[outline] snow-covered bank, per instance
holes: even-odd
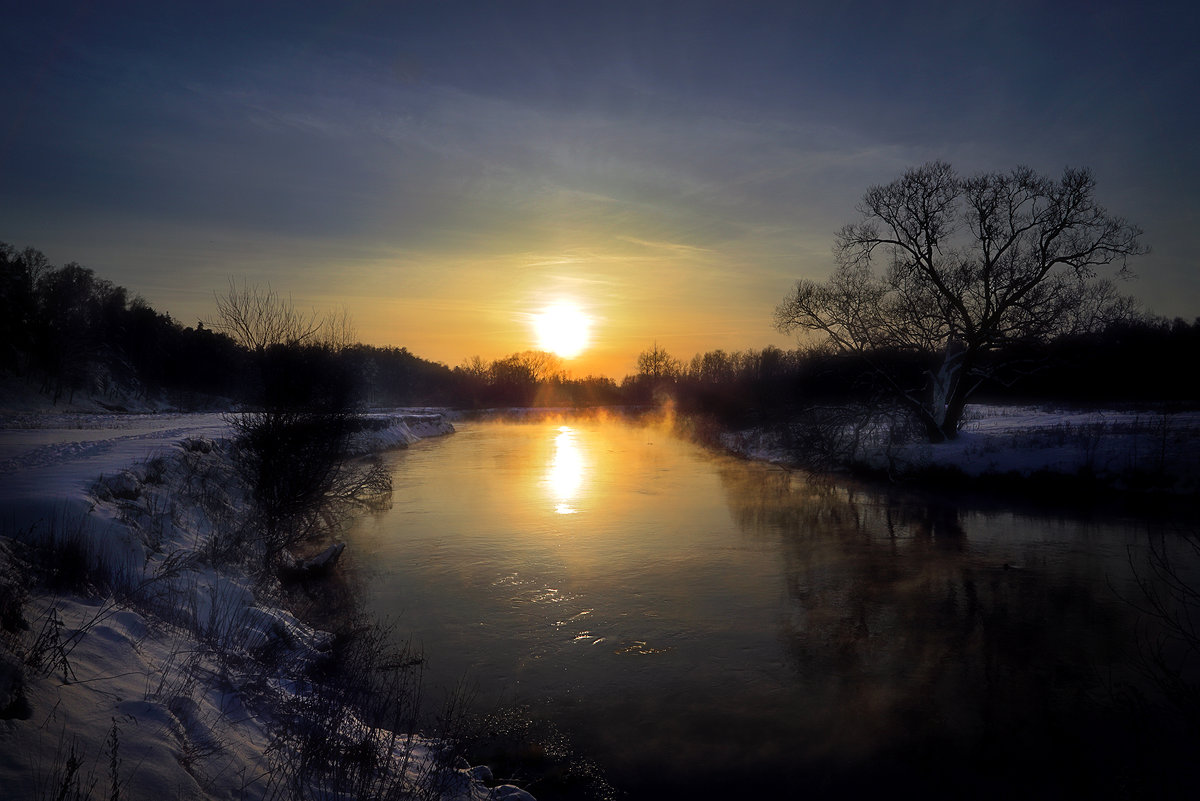
[[[445,435],[453,432],[454,428],[446,413],[439,411],[422,410],[418,411],[375,412],[366,415],[364,429],[353,436],[350,445],[350,452],[359,455],[407,446],[425,438]]]
[[[1029,477],[1036,476],[1086,477],[1121,490],[1151,489],[1180,494],[1200,493],[1200,412],[1161,410],[1063,409],[1047,407],[976,404],[968,407],[960,437],[953,441],[935,444],[910,440],[894,443],[885,427],[865,428],[844,439],[855,444],[843,454],[843,461],[901,477],[939,470],[954,470],[974,479],[1001,476]],[[721,444],[746,457],[781,463],[803,462],[803,456],[789,449],[783,433],[754,430],[724,434]]]
[[[0,418],[0,524],[21,528],[47,516],[63,503],[83,502],[98,476],[115,474],[151,460],[155,455],[172,451],[182,441],[190,439],[222,440],[232,435],[227,416],[219,413],[179,414],[20,413]],[[407,446],[424,438],[452,433],[454,428],[445,414],[434,410],[375,411],[366,416],[366,427],[351,439],[351,453],[361,455]]]
[[[2,540],[0,660],[0,783],[7,798],[291,798],[303,790],[334,798],[378,797],[397,789],[430,799],[530,798],[516,787],[487,788],[484,769],[448,768],[440,761],[441,744],[410,729],[370,728],[353,707],[323,690],[317,679],[339,648],[333,636],[313,629],[280,607],[277,598],[229,557],[220,535],[245,514],[247,495],[233,469],[226,422],[220,415],[22,415],[0,432],[0,527],[11,540]],[[373,413],[353,442],[354,453],[367,453],[454,431],[448,420],[433,411]]]

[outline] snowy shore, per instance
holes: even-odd
[[[352,713],[313,695],[305,677],[330,653],[335,638],[298,620],[239,570],[212,566],[213,533],[225,518],[244,514],[246,498],[238,496],[227,449],[228,426],[222,414],[29,414],[9,415],[0,427],[0,655],[0,786],[14,798],[110,797],[114,784],[123,798],[287,798],[295,793],[294,763],[304,745],[283,730],[308,715],[340,757],[368,749],[378,764],[391,763],[390,780],[433,801],[532,798],[517,787],[494,784],[486,767],[443,766],[440,742],[417,731],[370,727]],[[939,445],[894,444],[864,435],[856,457],[869,466],[898,473],[950,467],[970,476],[1097,475],[1118,483],[1140,474],[1167,479],[1171,492],[1195,492],[1200,471],[1200,413],[974,406],[959,440]],[[363,456],[454,431],[446,415],[434,409],[372,413],[350,448]],[[114,575],[108,587],[46,590],[44,581],[26,597],[23,550],[31,546],[85,559],[89,568]],[[724,444],[747,457],[787,463],[790,458],[779,436],[754,431],[725,435]],[[327,797],[372,797],[388,789],[363,776],[348,784],[318,787]],[[5,617],[16,602],[26,630]]]
[[[250,575],[214,557],[215,533],[223,523],[245,513],[247,498],[233,474],[226,420],[219,414],[25,414],[9,416],[0,432],[0,578],[0,787],[12,798],[289,798],[301,792],[330,797],[377,797],[398,790],[441,801],[532,798],[513,786],[492,787],[486,767],[446,767],[440,757],[442,744],[418,731],[370,727],[349,707],[324,697],[308,677],[319,671],[335,645],[333,635],[313,629],[286,611]],[[374,413],[350,444],[353,454],[374,453],[454,431],[444,415],[432,410]],[[85,575],[109,577],[82,590],[75,582]],[[29,590],[28,570],[38,570],[40,581]],[[328,769],[309,770],[312,760],[328,760]]]
[[[854,442],[840,454],[843,466],[858,466],[900,479],[936,474],[944,477],[951,473],[985,481],[998,478],[1032,481],[1042,478],[1083,479],[1118,490],[1153,491],[1177,495],[1200,494],[1200,411],[1101,409],[1072,409],[1023,405],[976,404],[968,406],[963,427],[957,440],[937,444],[915,441],[891,442],[884,428],[865,428],[845,438]],[[748,458],[787,464],[797,461],[779,432],[752,430],[723,434],[720,444]]]

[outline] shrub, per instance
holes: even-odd
[[[276,567],[285,550],[336,528],[350,508],[374,505],[391,493],[391,475],[379,464],[366,465],[351,461],[347,453],[348,440],[355,427],[355,415],[342,412],[319,413],[287,410],[268,410],[242,414],[231,421],[237,435],[239,468],[252,494],[255,507],[254,528],[264,570]]]

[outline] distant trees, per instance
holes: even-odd
[[[683,370],[683,363],[654,341],[651,347],[641,352],[637,357],[638,372],[634,375],[626,376],[621,386],[626,402],[638,405],[661,404],[666,400],[674,397],[675,384]]]
[[[311,389],[327,393],[337,386],[371,403],[387,405],[455,404],[460,383],[448,366],[422,359],[402,348],[383,348],[357,344],[348,313],[302,312],[272,288],[231,281],[226,294],[217,296],[218,316],[214,327],[185,327],[126,290],[94,275],[92,270],[73,263],[56,268],[35,248],[17,249],[0,242],[0,375],[17,378],[56,402],[71,402],[79,392],[116,408],[130,401],[165,401],[179,407],[247,402],[264,403],[265,379],[272,376],[274,391],[293,397]]]
[[[23,376],[29,369],[35,348],[34,328],[38,323],[38,307],[37,288],[41,276],[48,268],[45,257],[41,253],[29,248],[19,252],[6,243],[0,243],[0,368]]]
[[[566,379],[558,357],[548,352],[531,350],[511,354],[487,363],[477,355],[453,370],[458,382],[458,396],[461,401],[473,406],[518,406],[551,405],[560,398],[554,389]]]
[[[671,380],[678,376],[682,369],[682,363],[673,357],[655,341],[652,347],[640,353],[637,358],[638,376],[643,379],[655,383]]]
[[[891,184],[869,188],[859,208],[861,221],[844,226],[835,239],[836,271],[824,284],[802,279],[776,310],[775,324],[783,332],[815,331],[833,348],[862,357],[893,394],[919,421],[932,443],[956,437],[967,399],[988,379],[1007,379],[1012,364],[999,357],[1019,343],[1043,343],[1057,336],[1098,329],[1129,316],[1134,306],[1097,272],[1113,265],[1117,276],[1126,274],[1126,259],[1144,253],[1139,228],[1107,212],[1095,199],[1095,182],[1089,170],[1067,169],[1057,181],[1020,166],[1010,172],[961,177],[947,163],[935,162],[909,171]]]
[[[370,406],[454,405],[457,380],[448,366],[420,358],[403,347],[381,347],[356,344],[342,351],[343,358],[349,362],[351,370],[363,387],[364,398]]]
[[[38,271],[35,286],[33,323],[28,333],[31,338],[33,362],[42,372],[43,388],[57,401],[65,396],[68,401],[80,389],[102,390],[114,371],[120,367],[112,360],[108,347],[120,329],[122,313],[126,310],[125,290],[95,277],[92,271],[73,262],[60,268],[44,268]]]
[[[614,381],[605,377],[588,376],[580,379],[570,377],[558,356],[548,352],[531,350],[516,353],[488,362],[477,356],[467,359],[453,371],[457,382],[455,400],[456,404],[479,407],[530,406],[549,407],[581,407],[618,404],[624,401]]]
[[[226,310],[211,326],[185,327],[78,263],[56,268],[39,251],[0,244],[0,373],[65,402],[80,391],[115,408],[133,399],[165,401],[177,407],[246,405],[318,412],[372,406],[440,405],[461,407],[646,405],[671,398],[679,410],[718,418],[729,426],[789,419],[814,406],[854,410],[879,397],[881,384],[902,399],[930,438],[953,436],[964,400],[985,391],[989,399],[1096,401],[1199,400],[1188,367],[1200,358],[1200,321],[1151,319],[1134,313],[1132,301],[1094,272],[1108,262],[1118,274],[1126,256],[1141,252],[1137,231],[1094,208],[1089,181],[1043,182],[1055,202],[1020,188],[1034,179],[1021,174],[962,184],[955,215],[929,216],[943,223],[931,260],[945,286],[963,289],[957,304],[942,296],[925,265],[888,237],[883,223],[871,217],[839,234],[839,268],[826,284],[802,282],[776,313],[784,330],[814,329],[823,335],[823,346],[801,350],[711,350],[681,361],[656,342],[637,356],[637,371],[619,384],[604,376],[571,377],[553,354],[527,350],[488,361],[476,355],[454,368],[421,358],[404,348],[357,344],[348,314],[302,313],[271,288],[232,282],[217,306]],[[1015,211],[986,236],[975,236],[983,187],[1003,185]],[[1037,260],[1029,248],[1064,254],[1022,295],[1013,280]],[[1031,237],[1073,191],[1076,209],[1041,239]],[[897,186],[868,192],[868,208],[895,209]],[[1081,217],[1073,250],[1063,250],[1071,221]],[[873,254],[892,258],[882,276],[872,267]],[[942,426],[936,425],[937,391],[944,392]],[[873,224],[878,242],[866,243],[861,232]],[[1100,247],[1123,231],[1127,241]]]
[[[171,390],[181,402],[189,393],[230,394],[239,384],[241,364],[237,347],[231,340],[207,330],[181,327],[167,315],[156,313],[146,302],[74,262],[55,268],[40,251],[29,248],[19,250],[0,242],[0,371],[24,380],[57,402],[70,401],[78,391],[119,404],[123,398],[146,398],[161,390]]]
[[[812,375],[811,365],[805,362],[798,351],[785,351],[768,345],[765,349],[727,352],[719,349],[695,355],[686,366],[682,366],[674,385],[673,392],[677,407],[682,411],[715,417],[728,425],[742,425],[760,422],[769,417],[783,415],[786,409],[797,403],[807,384],[815,388],[818,382],[806,380]]]
[[[1050,399],[1071,403],[1194,402],[1200,399],[1192,366],[1200,361],[1200,318],[1190,323],[1182,319],[1138,318],[1118,321],[1097,331],[1062,336],[1046,344],[1022,347],[1010,357],[1046,364],[1046,368],[1032,373],[1013,386],[994,385],[980,392],[992,400],[1027,400]]]

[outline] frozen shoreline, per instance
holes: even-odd
[[[115,780],[125,797],[272,798],[289,795],[289,747],[281,746],[281,720],[313,705],[305,682],[296,678],[328,653],[332,638],[298,620],[268,598],[256,597],[253,580],[234,567],[212,567],[203,552],[216,525],[211,509],[237,516],[247,498],[227,495],[232,467],[224,454],[229,428],[221,414],[82,414],[11,415],[0,433],[0,520],[4,533],[28,545],[50,543],[60,551],[81,550],[92,569],[114,574],[125,592],[57,592],[36,586],[23,603],[27,631],[3,631],[0,652],[0,783],[15,797],[56,797],[64,788],[107,797]],[[440,744],[414,733],[370,729],[352,715],[322,722],[329,740],[369,744],[382,764],[392,764],[391,786],[433,788],[441,801],[533,798],[514,786],[486,787],[487,768],[446,768],[437,760]],[[366,427],[352,438],[351,453],[365,455],[454,432],[445,415],[435,410],[398,410],[368,414]],[[20,546],[3,543],[0,580],[16,588]],[[246,657],[273,653],[274,672]]]
[[[901,479],[950,470],[971,479],[1059,477],[1066,479],[1083,478],[1117,490],[1152,491],[1181,495],[1200,493],[1200,415],[1200,411],[1137,411],[1110,409],[1066,409],[1025,405],[969,404],[962,430],[957,440],[936,444],[921,442],[888,443],[887,430],[866,428],[860,432],[857,444],[843,454],[842,467],[856,466]],[[780,434],[757,429],[725,433],[720,440],[723,447],[748,458],[782,464],[795,463]]]
[[[83,536],[95,560],[136,569],[160,599],[144,608],[95,597],[36,590],[25,605],[26,633],[1,633],[0,709],[20,712],[5,681],[13,668],[14,643],[22,643],[26,684],[21,692],[31,714],[0,719],[0,780],[19,797],[54,797],[73,758],[80,772],[106,786],[113,742],[118,742],[126,797],[275,797],[281,790],[270,778],[281,756],[273,747],[280,713],[304,695],[304,688],[284,675],[240,675],[227,654],[275,649],[285,663],[304,665],[329,648],[329,635],[309,627],[269,600],[256,598],[249,578],[236,571],[211,569],[186,557],[201,550],[212,523],[198,513],[186,488],[222,477],[221,441],[230,433],[221,414],[89,414],[11,414],[0,429],[0,524],[25,539]],[[1023,406],[974,406],[959,440],[936,446],[912,443],[891,447],[863,438],[862,463],[899,472],[951,466],[968,476],[1094,473],[1118,477],[1132,468],[1178,475],[1176,491],[1195,492],[1200,468],[1200,413],[1052,410]],[[372,733],[378,742],[388,742],[406,783],[437,783],[442,801],[532,798],[511,785],[494,787],[486,767],[445,769],[437,765],[438,742],[417,736],[397,741]],[[454,431],[444,412],[425,409],[373,412],[351,446],[354,454],[374,453]],[[748,458],[787,463],[779,438],[752,430],[725,435],[722,444]],[[357,720],[344,720],[338,730],[356,737],[368,730]],[[32,667],[27,657],[49,635]],[[237,498],[226,513],[238,514]]]

